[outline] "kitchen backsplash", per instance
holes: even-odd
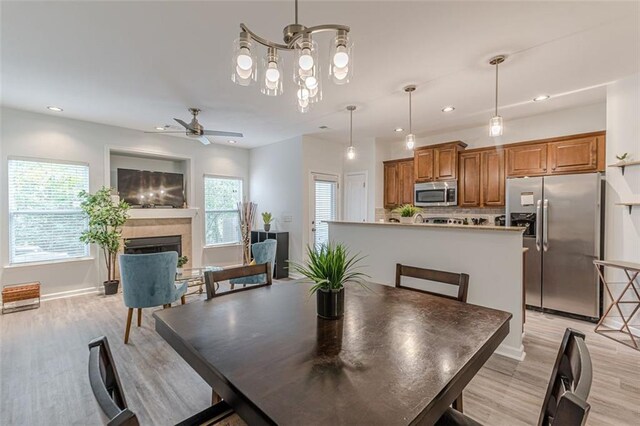
[[[495,217],[505,214],[505,208],[474,208],[444,207],[429,207],[424,209],[421,213],[422,217],[447,217],[464,219],[465,218],[485,218],[488,220],[488,224],[493,225]],[[381,220],[387,221],[391,218],[399,218],[400,214],[392,212],[392,210],[381,208],[377,208],[375,212],[375,219],[377,222]]]

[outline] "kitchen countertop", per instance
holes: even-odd
[[[458,229],[481,231],[495,231],[518,232],[522,232],[526,229],[523,227],[512,227],[488,225],[469,225],[447,224],[438,224],[410,223],[407,224],[403,223],[381,222],[366,222],[344,221],[326,221],[327,223],[348,224],[366,226],[397,226],[421,228],[427,227],[432,228]]]

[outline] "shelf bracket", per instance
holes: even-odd
[[[632,212],[633,205],[628,205],[629,213],[630,215]]]
[[[622,176],[624,176],[625,170],[625,165],[622,165],[621,168],[621,172]]]

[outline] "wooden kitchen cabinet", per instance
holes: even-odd
[[[434,150],[431,148],[419,148],[415,150],[414,157],[414,177],[416,182],[422,182],[429,181],[433,180],[434,176]]]
[[[507,177],[518,176],[522,176],[543,175],[547,173],[547,143],[540,143],[528,145],[506,147]]]
[[[412,157],[408,159],[394,160],[384,162],[384,208],[394,208],[403,204],[413,204],[414,190],[414,161]]]
[[[468,145],[460,141],[455,141],[447,143],[418,148],[414,151],[414,177],[416,182],[425,182],[437,180],[452,180],[457,179],[458,169],[458,154]]]
[[[481,177],[481,206],[498,207],[505,205],[505,185],[506,181],[505,172],[505,150],[500,148],[498,149],[489,150],[481,152],[481,169],[480,173]]]
[[[459,157],[459,164],[458,199],[458,203],[460,207],[479,207],[481,203],[480,175],[481,165],[481,152],[462,152]]]
[[[597,165],[598,137],[593,136],[548,143],[548,164],[550,173],[555,174],[559,173],[576,172],[597,171]]]
[[[450,146],[437,149],[434,150],[434,180],[449,180],[456,179],[457,175],[458,153],[456,146]]]

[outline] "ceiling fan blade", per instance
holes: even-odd
[[[215,136],[236,137],[243,137],[243,133],[234,132],[230,132],[211,130],[204,130],[203,133],[204,135]]]
[[[182,120],[175,118],[174,119],[174,120],[187,129],[192,131],[196,131],[191,126]]]
[[[181,131],[146,131],[143,133],[158,134],[164,134],[162,133],[169,134],[173,134],[178,133],[185,134],[185,131],[183,130],[179,130]]]
[[[203,145],[209,145],[211,142],[204,136],[199,136],[195,138],[200,141]]]

